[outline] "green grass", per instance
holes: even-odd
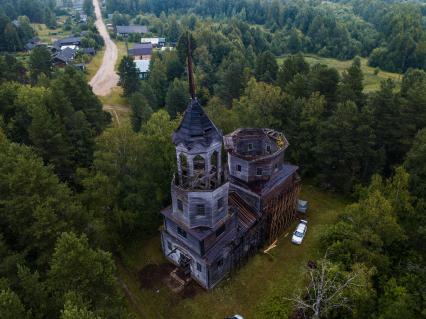
[[[88,81],[94,76],[100,67],[102,63],[105,50],[104,48],[96,52],[96,54],[86,66],[86,77]]]
[[[127,55],[127,51],[126,47],[125,42],[119,41],[115,41],[116,44],[118,49],[118,55],[117,62],[115,66],[115,69],[117,72],[119,64],[123,56]],[[132,44],[129,44],[129,48],[131,45]]]
[[[338,214],[348,202],[339,196],[323,192],[310,185],[303,185],[301,198],[309,200],[310,208],[307,218],[309,222],[307,236],[301,246],[291,245],[289,233],[295,228],[294,224],[278,241],[278,246],[267,255],[260,252],[236,273],[210,292],[204,291],[189,299],[180,299],[174,296],[162,283],[158,291],[140,288],[136,273],[146,265],[154,263],[159,264],[166,262],[161,252],[159,235],[158,237],[132,242],[123,256],[124,265],[119,266],[120,276],[125,282],[133,294],[138,307],[144,318],[223,318],[238,313],[247,318],[265,318],[264,309],[275,296],[291,296],[294,290],[303,286],[303,276],[304,268],[308,260],[319,257],[318,247],[319,233],[325,226],[333,223],[336,219]],[[129,303],[130,310],[135,310],[134,306]],[[143,318],[138,316],[135,311],[136,318]]]
[[[38,37],[40,38],[41,42],[50,43],[52,43],[57,40],[61,38],[69,36],[71,33],[71,31],[63,31],[62,27],[62,23],[59,22],[57,28],[53,29],[49,29],[45,24],[35,23],[32,24],[32,26],[36,32]]]
[[[387,79],[392,79],[399,85],[402,75],[395,73],[388,72],[380,70],[378,74],[374,74],[375,68],[368,66],[367,63],[368,62],[366,58],[361,58],[361,62],[362,70],[364,74],[364,92],[370,92],[380,89],[380,81]],[[351,66],[352,60],[343,61],[331,58],[327,58],[321,57],[314,55],[306,54],[304,56],[307,62],[311,64],[311,65],[319,63],[327,65],[327,66],[336,68],[339,72],[341,74],[348,68]],[[285,58],[285,57],[278,58],[278,63],[281,64]]]
[[[103,104],[108,105],[128,106],[127,100],[122,96],[123,91],[121,87],[117,85],[117,87],[112,88],[111,92],[109,95],[105,96],[99,96],[99,98]]]

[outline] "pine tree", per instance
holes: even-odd
[[[255,74],[257,80],[269,83],[274,83],[277,78],[278,69],[278,65],[275,56],[271,52],[267,51],[261,53],[256,60]]]
[[[338,97],[340,102],[352,101],[356,103],[360,107],[364,105],[366,100],[365,94],[363,92],[364,87],[363,84],[363,78],[364,78],[361,66],[361,61],[358,57],[354,59],[351,65],[343,74],[341,82],[338,91]]]
[[[31,51],[29,62],[30,72],[31,79],[34,84],[42,73],[43,74],[49,77],[51,76],[53,64],[52,56],[50,52],[46,47],[42,46],[38,46]]]
[[[4,46],[6,51],[13,52],[21,50],[23,46],[18,34],[16,27],[11,23],[8,23],[5,28],[4,31]]]
[[[128,56],[124,56],[120,62],[118,69],[118,73],[120,77],[119,84],[123,87],[123,96],[129,96],[133,93],[137,91],[139,87],[139,77],[137,69],[135,64],[132,58]]]
[[[152,110],[144,96],[141,92],[133,93],[129,99],[129,102],[131,106],[132,113],[131,114],[131,121],[132,127],[135,132],[139,132],[141,129],[143,124],[148,121],[153,111]]]
[[[184,112],[189,101],[188,86],[186,82],[178,79],[175,79],[170,85],[167,92],[166,99],[166,103],[165,107],[173,120],[177,115]]]

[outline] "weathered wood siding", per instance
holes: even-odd
[[[164,226],[168,233],[177,238],[183,243],[189,247],[190,249],[199,254],[201,254],[201,244],[199,240],[193,236],[188,232],[186,232],[186,238],[185,238],[178,233],[178,227],[179,227],[184,230],[186,230],[182,227],[177,224],[173,221],[169,219],[165,219],[165,221]]]
[[[258,181],[267,180],[274,176],[282,168],[284,160],[284,149],[270,156],[265,157],[261,159],[254,159],[250,161],[231,154],[228,155],[228,162],[229,174],[234,177],[239,179],[247,183]],[[259,167],[262,170],[261,175],[257,175]],[[238,171],[238,165],[242,166],[241,167],[241,171]]]
[[[180,254],[184,254],[192,260],[190,265],[191,271],[191,277],[201,284],[204,288],[209,289],[208,280],[208,267],[203,259],[199,255],[195,254],[187,249],[183,244],[168,234],[167,232],[163,231],[161,235],[163,251],[166,258],[174,264],[178,266],[179,262]],[[197,262],[201,267],[200,271],[197,266]],[[171,247],[169,247],[169,242],[170,244]]]
[[[228,200],[229,182],[228,182],[213,190],[193,191],[183,189],[176,185],[172,185],[172,198],[173,216],[189,227],[191,228],[203,226],[204,227],[214,227],[219,221],[225,217],[228,211]],[[204,205],[204,215],[197,214],[197,205]],[[178,200],[182,201],[182,206],[183,210],[180,210],[178,206]],[[222,207],[219,209],[219,200],[222,200]]]

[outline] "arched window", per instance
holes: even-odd
[[[213,172],[218,170],[218,161],[219,161],[218,157],[219,153],[216,151],[214,151],[211,156],[210,159],[211,171]]]
[[[188,163],[187,158],[182,152],[179,156],[180,160],[180,165],[183,177],[184,176],[186,176],[188,172]]]
[[[194,171],[201,172],[205,170],[205,162],[204,158],[200,155],[198,155],[194,157],[193,161]]]

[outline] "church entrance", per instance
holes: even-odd
[[[180,251],[179,265],[184,275],[184,276],[189,277],[191,273],[190,265],[191,263],[191,258],[183,253],[181,252]]]

